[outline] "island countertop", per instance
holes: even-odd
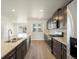
[[[26,39],[21,39],[16,42],[11,43],[13,42],[6,43],[8,42],[5,42],[5,40],[1,40],[1,58],[2,58],[15,48],[22,42]]]

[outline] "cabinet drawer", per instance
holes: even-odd
[[[60,42],[54,39],[53,40],[53,47],[60,46],[62,44]]]

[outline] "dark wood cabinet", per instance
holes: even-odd
[[[62,59],[67,59],[67,48],[63,43],[62,46]]]
[[[51,48],[51,37],[48,37],[48,35],[44,34],[44,39],[48,46]]]
[[[24,49],[25,52],[24,57],[26,55],[27,51],[27,38],[25,41],[25,51]]]
[[[67,46],[56,40],[57,39],[52,38],[51,43],[51,50],[52,54],[54,54],[56,58],[57,59],[67,59]]]
[[[61,43],[54,39],[53,40],[53,53],[56,57],[56,59],[61,59]]]
[[[16,51],[17,55],[17,59],[22,59],[22,44],[20,44],[17,48],[17,53]]]
[[[48,30],[53,29],[61,29],[59,28],[63,29],[61,28],[67,28],[67,7],[65,6],[66,7],[62,7],[57,10],[53,15],[52,18],[50,18],[47,22],[47,29],[50,29]]]
[[[27,51],[27,47],[26,40],[23,42],[22,49],[22,59],[24,59],[25,56]]]
[[[53,55],[53,38],[51,38],[51,52]]]
[[[17,59],[24,59],[25,56],[27,51],[27,45],[26,40],[22,42],[17,48]]]
[[[56,59],[61,59],[61,51],[60,47],[54,47],[53,49],[53,53],[56,57]]]
[[[16,59],[16,50],[15,49],[10,52],[8,52],[10,53],[1,59]]]
[[[9,59],[16,59],[16,57],[14,53]]]
[[[9,59],[16,59],[16,52],[14,51],[13,50],[9,56]]]

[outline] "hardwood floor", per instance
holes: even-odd
[[[56,59],[53,54],[52,55],[49,49],[48,46],[45,42],[46,41],[40,40],[32,40],[31,46],[27,54],[26,55],[25,59]]]

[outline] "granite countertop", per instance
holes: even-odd
[[[16,42],[12,42],[14,43],[10,42],[8,43],[3,40],[1,40],[1,57],[3,57],[9,53],[11,51],[22,42],[26,39],[21,39]]]
[[[58,41],[67,46],[67,35],[65,33],[63,37],[53,37],[51,33],[51,36],[49,33],[48,36],[53,38]]]
[[[54,39],[58,41],[67,46],[67,38],[63,37],[53,37]]]
[[[64,34],[64,37],[54,37],[49,35],[53,35],[51,34],[50,34],[47,32],[45,32],[46,35],[53,38],[58,41],[67,46],[67,36],[68,35]]]

